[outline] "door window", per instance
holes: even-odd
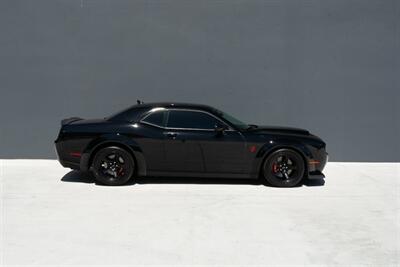
[[[217,126],[222,126],[223,123],[216,118],[206,113],[198,111],[178,110],[170,110],[169,113],[167,125],[168,128],[173,128],[196,129],[205,129],[209,130],[213,129]]]

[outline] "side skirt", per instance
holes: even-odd
[[[176,172],[154,171],[148,171],[146,176],[165,177],[188,177],[209,178],[236,178],[241,179],[245,178],[250,179],[257,179],[258,177],[259,176],[250,174],[234,173],[207,173],[185,172]]]

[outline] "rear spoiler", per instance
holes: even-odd
[[[78,121],[83,119],[79,117],[70,117],[72,118],[68,118],[61,120],[61,126],[67,125],[72,123],[73,122]]]

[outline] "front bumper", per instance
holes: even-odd
[[[314,179],[312,180],[319,179],[323,179],[326,177],[325,176],[322,172],[327,163],[329,158],[328,153],[324,150],[326,149],[320,149],[313,152],[313,158],[309,160],[308,165],[308,179]]]
[[[313,171],[315,172],[310,172],[308,176],[308,179],[315,180],[324,179],[325,177],[325,176],[322,172],[318,171]]]

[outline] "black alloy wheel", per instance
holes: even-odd
[[[268,183],[273,186],[282,187],[292,187],[298,185],[302,181],[304,174],[305,169],[304,165],[304,161],[300,154],[290,149],[279,149],[268,156],[264,163],[263,170],[263,176]]]
[[[135,169],[135,163],[131,155],[125,150],[119,147],[113,146],[104,148],[98,151],[95,155],[91,169],[95,178],[97,182],[107,185],[121,185],[126,183],[130,180],[134,173]]]

